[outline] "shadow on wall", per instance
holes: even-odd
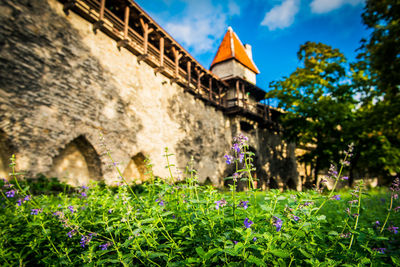
[[[146,164],[145,162],[146,158],[140,151],[139,153],[132,157],[128,164],[123,173],[124,178],[130,183],[130,182],[141,183],[146,180],[146,175],[145,177],[146,169]]]
[[[53,165],[49,173],[49,177],[58,177],[60,181],[65,182],[74,186],[87,185],[92,180],[99,180],[102,178],[101,163],[97,153],[93,147],[84,136],[79,136],[72,141],[61,150],[58,156],[53,159]]]
[[[8,179],[9,178],[9,174],[11,170],[9,166],[10,162],[10,158],[13,152],[13,147],[12,149],[11,143],[8,137],[4,131],[0,129],[0,178],[4,178]]]

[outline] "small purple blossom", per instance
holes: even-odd
[[[31,215],[38,215],[39,212],[41,212],[41,209],[31,209]]]
[[[160,199],[157,199],[154,201],[158,202],[159,206],[165,206],[165,204],[164,200]]]
[[[75,229],[71,230],[71,231],[67,233],[67,236],[70,238],[72,238],[73,234],[74,236],[76,232],[76,230]]]
[[[91,233],[90,232],[88,236],[81,235],[81,239],[80,243],[82,247],[86,247],[84,246],[88,245],[92,238],[93,234]]]
[[[87,196],[86,192],[81,192],[81,196],[83,197],[87,197]]]
[[[372,248],[373,251],[377,251],[378,253],[385,254],[385,252],[386,248]]]
[[[257,239],[255,236],[253,239],[254,243]]]
[[[74,211],[74,207],[72,206],[68,206],[68,208],[72,214],[73,213],[76,211]]]
[[[17,205],[19,206],[23,205],[22,204],[23,199],[20,199],[17,201]]]
[[[32,196],[28,195],[24,197],[26,198],[23,199],[24,203],[26,201],[28,201],[32,198],[30,197]]]
[[[233,149],[236,153],[240,153],[241,148],[240,148],[239,144],[235,143],[232,148],[232,151]]]
[[[107,250],[110,245],[111,247],[112,243],[108,242],[107,243],[99,245],[99,246],[101,249],[102,250]]]
[[[335,195],[331,197],[331,199],[338,200],[342,199],[340,197],[340,195]]]
[[[242,163],[244,158],[244,153],[240,153],[238,158],[240,163]]]
[[[224,156],[226,160],[226,164],[230,165],[231,164],[233,163],[234,159],[231,155],[226,155]]]
[[[84,186],[82,186],[82,189],[88,190],[89,188],[90,187]]]
[[[375,226],[379,226],[380,224],[380,222],[379,221],[375,221],[374,225],[375,223]]]
[[[281,219],[275,216],[274,217],[274,221],[273,225],[276,227],[276,231],[279,232],[281,229],[283,223]]]
[[[339,235],[341,236],[339,237],[344,238],[349,238],[351,234],[349,233],[344,233]]]
[[[239,202],[238,207],[243,207],[245,209],[249,208],[248,207],[248,205],[249,201],[240,201],[240,204]]]
[[[8,198],[13,198],[15,196],[16,190],[13,189],[13,190],[8,191],[5,193]]]
[[[399,227],[391,226],[386,229],[394,233],[395,234],[399,233],[398,232]]]
[[[233,240],[234,245],[235,245],[239,242],[238,241]]]
[[[394,211],[397,212],[398,212],[398,211],[400,208],[400,206],[396,206],[398,207],[394,208]]]
[[[110,214],[114,211],[111,209],[109,209],[108,212]]]
[[[219,210],[220,207],[222,207],[226,206],[227,202],[223,197],[221,200],[213,202],[216,204],[216,210]]]
[[[349,179],[348,176],[344,176],[340,178],[343,180],[348,180]]]
[[[245,228],[250,228],[253,223],[253,221],[251,221],[247,218],[245,218],[244,223]]]
[[[293,220],[297,222],[300,218],[297,216],[293,215]]]

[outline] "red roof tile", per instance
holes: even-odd
[[[248,55],[243,45],[236,34],[233,31],[231,27],[229,27],[221,43],[216,55],[213,60],[211,64],[210,68],[217,64],[233,58],[235,59],[258,75],[259,71],[253,61]]]

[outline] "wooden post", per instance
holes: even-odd
[[[218,93],[219,105],[221,106],[223,104],[221,100],[221,93],[222,89],[221,84],[218,89]]]
[[[197,84],[196,93],[199,94],[200,94],[201,78],[204,74],[199,67],[196,68],[197,78]]]
[[[182,56],[183,55],[179,53],[179,50],[174,47],[172,47],[172,51],[174,56],[175,62],[175,79],[177,79],[179,74],[179,60]]]
[[[160,67],[163,67],[164,63],[164,37],[161,37],[160,40],[160,49],[159,47],[160,51]]]
[[[211,102],[212,98],[212,76],[210,76],[209,81],[209,99]]]
[[[153,30],[153,29],[149,27],[149,24],[144,22],[143,18],[140,18],[140,22],[144,33],[143,32],[144,46],[144,50],[143,54],[146,55],[147,55],[148,49],[148,36]]]
[[[105,0],[101,0],[100,6],[99,19],[101,21],[105,20],[104,19],[105,2]]]
[[[188,61],[187,64],[187,83],[188,81],[187,85],[187,89],[190,89],[191,79],[191,61]]]
[[[241,84],[242,98],[242,102],[243,108],[247,108],[247,106],[245,100],[245,94],[244,83]]]
[[[125,47],[128,43],[128,38],[129,20],[129,16],[130,10],[128,5],[125,7],[124,22],[123,39],[119,41],[118,40],[117,46],[118,48],[123,47]]]
[[[125,9],[124,26],[124,40],[126,40],[128,36],[129,20],[129,16],[130,10],[129,6],[126,6]]]
[[[66,15],[69,15],[69,10],[73,8],[76,4],[76,0],[67,0],[64,5],[63,10]]]
[[[264,99],[263,112],[263,118],[265,121],[266,117],[266,102]]]
[[[99,29],[103,26],[104,22],[104,18],[105,4],[105,0],[101,0],[100,6],[99,17],[98,21],[95,22],[93,26],[93,30],[95,34],[97,31],[97,29]]]
[[[236,80],[236,100],[238,107],[239,105],[239,80]]]

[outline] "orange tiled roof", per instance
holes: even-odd
[[[252,59],[250,59],[243,45],[236,34],[233,31],[231,27],[229,27],[221,43],[216,55],[213,60],[211,64],[210,68],[218,63],[231,59],[235,59],[258,75],[259,71]]]

